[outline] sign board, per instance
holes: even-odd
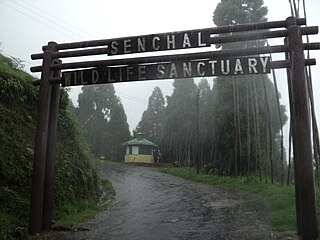
[[[210,40],[210,33],[208,29],[203,29],[201,30],[196,30],[177,32],[165,33],[148,35],[128,37],[123,38],[113,39],[108,42],[108,55],[115,55],[137,53],[158,51],[171,50],[193,48],[204,47],[208,47],[211,45]]]
[[[155,80],[185,78],[217,76],[245,75],[256,74],[263,74],[270,73],[270,58],[266,56],[255,56],[253,57],[225,58],[223,59],[209,59],[199,60],[181,61],[156,63],[114,66],[107,66],[89,69],[63,72],[62,75],[62,86],[72,86],[98,84],[134,81]]]

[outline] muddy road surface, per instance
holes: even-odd
[[[76,226],[80,231],[55,232],[50,239],[68,239],[77,240],[82,239],[105,240],[171,240],[175,239],[180,240],[198,239],[196,240],[215,239],[219,240],[228,239],[248,239],[252,240],[275,239],[268,224],[270,209],[261,199],[253,195],[237,191],[222,189],[188,181],[172,176],[148,170],[144,168],[128,166],[114,163],[102,163],[98,165],[100,176],[110,179],[116,191],[116,197],[108,210]]]

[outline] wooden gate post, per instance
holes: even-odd
[[[297,169],[298,177],[296,181],[299,191],[297,196],[298,202],[300,199],[300,224],[302,239],[317,239],[318,235],[317,217],[316,206],[315,186],[313,168],[313,162],[311,140],[310,117],[309,107],[307,93],[307,84],[305,76],[304,54],[302,40],[301,27],[296,25],[293,18],[287,19],[288,25],[288,34],[290,58],[291,81],[292,87],[288,89],[292,92],[292,99],[290,99],[290,106],[291,114],[293,117],[293,142],[294,152],[295,172]]]
[[[48,130],[49,118],[49,114],[51,95],[51,91],[52,87],[49,81],[53,76],[53,72],[50,68],[50,66],[53,62],[52,54],[55,48],[55,43],[49,42],[48,50],[44,51],[39,93],[38,107],[36,132],[35,141],[34,159],[33,166],[32,185],[31,196],[30,209],[29,234],[34,234],[42,231],[43,225],[43,210],[44,192],[45,170],[45,166],[47,151]]]
[[[59,108],[60,88],[60,84],[53,84],[52,86],[50,107],[49,118],[48,132],[47,151],[47,155],[45,169],[45,178],[44,191],[43,214],[43,230],[50,230],[52,226],[52,221],[53,199],[53,189],[54,167],[55,158],[56,142],[57,131],[58,115]],[[61,71],[59,70],[53,72],[53,77],[60,77]],[[57,64],[61,63],[61,60],[56,61]]]
[[[296,212],[296,216],[297,234],[300,236],[302,234],[301,227],[301,188],[299,178],[300,180],[300,170],[298,166],[298,162],[297,161],[293,161],[294,167],[295,194]],[[290,125],[292,133],[292,138],[296,136],[294,133],[293,124],[293,117],[294,119],[293,112],[294,112],[293,107],[294,99],[292,87],[292,82],[291,69],[287,67],[287,81],[290,106],[290,114],[291,112],[290,121]],[[286,60],[290,61],[290,54],[286,51],[285,56]],[[284,44],[288,46],[289,42],[287,38],[284,39]],[[293,149],[294,152],[297,149]]]

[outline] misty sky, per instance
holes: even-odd
[[[45,0],[0,0],[0,50],[2,54],[19,58],[25,61],[26,69],[29,73],[30,66],[40,65],[42,62],[30,60],[30,54],[41,52],[41,47],[51,40],[59,43],[130,36],[175,31],[213,27],[212,15],[218,0],[182,1],[164,0],[160,1],[136,0],[120,0],[114,1],[92,0],[57,0],[53,1]],[[161,81],[151,81],[115,84],[116,94],[120,97],[125,109],[128,119],[130,130],[134,129],[139,121],[143,112],[147,107],[148,98],[155,86],[159,86],[165,95],[170,95],[172,91],[172,80],[163,80]],[[265,5],[269,8],[268,21],[285,20],[290,14],[288,0],[265,0]],[[318,67],[313,67],[313,75],[315,102],[317,109],[318,122],[320,118],[320,50],[316,53],[314,52],[310,55],[318,60]],[[307,5],[307,22],[309,26],[320,26],[320,0],[308,0]],[[285,70],[277,70],[278,82],[282,97],[281,103],[286,105],[288,110],[288,99]],[[82,87],[75,87],[69,92],[74,104],[77,104],[77,95]],[[311,40],[320,42],[320,35],[311,38]],[[277,42],[272,40],[271,44],[282,44],[282,39]],[[283,59],[283,55],[275,55],[274,58]],[[106,59],[108,56],[101,56],[93,59]],[[32,74],[38,77],[40,75]]]

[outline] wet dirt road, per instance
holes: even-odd
[[[98,165],[100,176],[110,178],[117,193],[116,198],[108,210],[77,226],[87,229],[87,231],[67,232],[56,232],[52,239],[91,239],[98,240],[102,239],[137,240],[162,240],[178,239],[184,240],[195,239],[199,240],[206,239],[215,239],[219,240],[228,239],[273,239],[268,221],[270,210],[262,200],[250,194],[231,190],[226,190],[184,180],[168,175],[141,168],[112,163]]]

